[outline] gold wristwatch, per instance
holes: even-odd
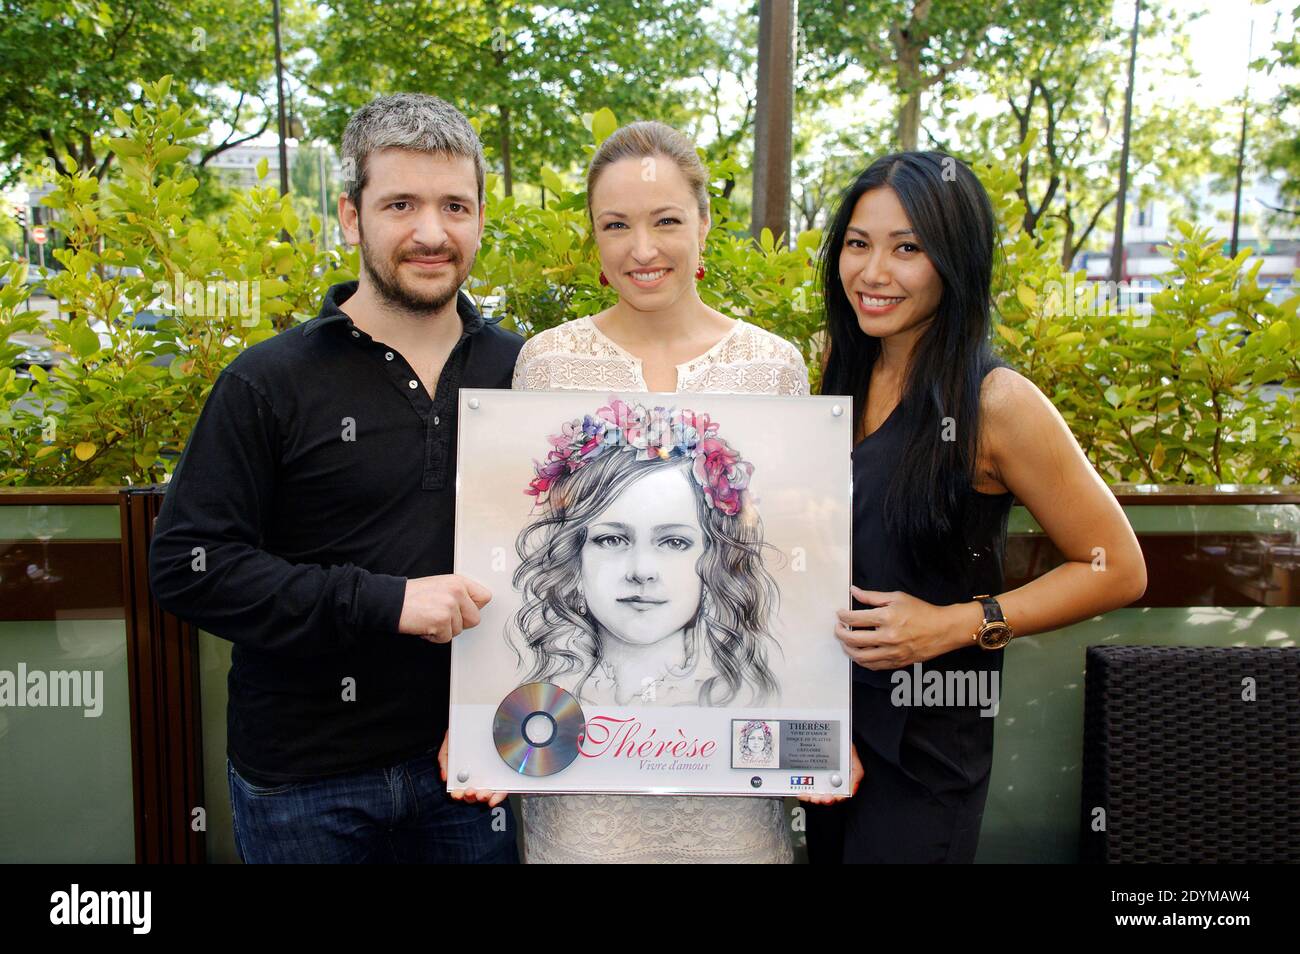
[[[972,597],[982,604],[984,615],[984,621],[977,632],[972,635],[972,640],[984,650],[998,650],[1006,646],[1014,636],[1013,630],[1008,623],[997,600],[989,594]]]

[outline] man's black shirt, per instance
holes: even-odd
[[[229,678],[228,753],[237,771],[255,783],[297,781],[383,765],[418,755],[441,743],[448,717],[449,647],[397,632],[407,579],[452,572],[457,413],[459,388],[508,388],[522,338],[483,320],[463,293],[457,300],[464,333],[443,368],[432,400],[404,356],[360,330],[338,306],[357,290],[354,282],[331,287],[318,316],[241,352],[218,376],[168,487],[150,546],[150,575],[155,597],[165,609],[234,644]]]

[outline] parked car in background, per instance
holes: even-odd
[[[48,347],[38,346],[26,346],[15,358],[12,365],[18,376],[27,378],[31,378],[30,367],[39,366],[48,372],[60,361],[61,355]]]

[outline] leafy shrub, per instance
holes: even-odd
[[[67,245],[54,253],[66,269],[49,281],[62,315],[46,323],[22,309],[29,294],[21,262],[9,269],[11,282],[0,290],[0,483],[26,485],[143,483],[161,480],[174,464],[218,371],[241,350],[315,314],[327,286],[357,276],[357,253],[319,250],[320,220],[299,221],[290,200],[268,185],[237,192],[230,207],[208,222],[195,213],[199,181],[189,160],[200,127],[168,97],[170,80],[144,85],[148,104],[114,116],[123,134],[109,143],[122,159],[120,175],[103,186],[84,171],[59,178],[51,200]],[[998,213],[1005,255],[995,278],[998,345],[1009,361],[1037,384],[1061,412],[1104,478],[1158,483],[1293,482],[1299,478],[1300,299],[1269,303],[1245,252],[1229,261],[1203,231],[1182,223],[1170,249],[1171,269],[1148,317],[1098,307],[1097,287],[1061,269],[1051,229],[1025,234],[1014,157],[976,166]],[[613,305],[614,292],[598,283],[599,265],[586,217],[585,193],[545,168],[546,206],[499,195],[490,179],[486,231],[469,286],[482,305],[491,297],[506,323],[530,334]],[[823,353],[814,263],[821,235],[816,229],[795,236],[788,247],[766,231],[756,243],[732,215],[725,182],[747,174],[727,157],[710,164],[713,227],[706,247],[701,295],[709,304],[783,336],[803,351],[815,386]],[[12,369],[20,349],[9,338],[39,331],[69,357],[48,374],[36,366],[27,378]],[[617,127],[614,115],[605,109],[591,117],[592,149]],[[163,317],[150,327],[138,327],[152,309]]]
[[[40,322],[37,311],[20,311],[27,296],[23,263],[9,267],[10,281],[0,296],[0,483],[33,485],[150,483],[162,479],[183,446],[217,374],[239,351],[316,312],[324,290],[331,282],[355,276],[355,257],[317,251],[318,220],[299,224],[288,199],[267,185],[240,192],[222,221],[210,223],[192,215],[198,181],[189,160],[192,138],[202,131],[190,113],[167,101],[169,79],[143,85],[149,105],[114,117],[123,134],[109,143],[121,160],[121,174],[104,186],[86,171],[56,178],[56,191],[47,199],[67,244],[52,253],[64,267],[47,283],[62,312],[57,321]],[[34,365],[28,378],[15,373],[14,361],[21,348],[9,341],[13,334],[39,332],[68,357],[48,373]],[[154,327],[140,327],[142,317],[157,315]]]
[[[1057,237],[1049,231],[1033,240],[1018,227],[1024,210],[1014,196],[1015,172],[1009,166],[984,170],[986,188],[1000,197],[1006,259],[995,284],[1001,350],[1012,364],[1037,384],[1060,411],[1094,466],[1105,479],[1157,484],[1293,483],[1300,479],[1300,401],[1296,400],[1300,379],[1300,296],[1272,304],[1256,280],[1263,262],[1246,249],[1230,260],[1205,229],[1177,221],[1177,234],[1163,249],[1170,259],[1170,270],[1158,277],[1164,289],[1153,295],[1149,315],[1117,306],[1116,290],[1064,270],[1056,257]]]

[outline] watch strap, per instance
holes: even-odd
[[[998,601],[989,594],[973,597],[983,605],[985,622],[1001,622],[1005,623],[1005,617]]]

